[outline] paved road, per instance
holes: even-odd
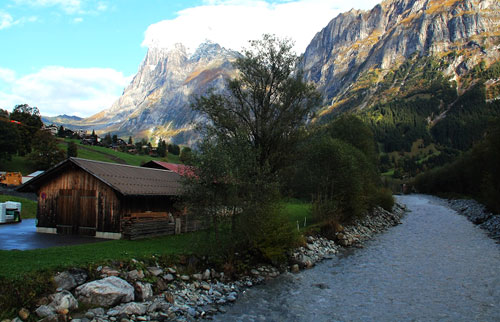
[[[63,246],[106,241],[106,239],[99,239],[91,237],[45,234],[36,232],[35,219],[25,219],[20,223],[8,224],[4,225],[0,225],[0,249],[7,250],[12,250],[14,249],[23,250],[54,247],[55,246]]]

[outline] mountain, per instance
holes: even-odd
[[[373,95],[386,75],[397,70],[407,60],[416,56],[422,57],[431,56],[440,58],[454,54],[443,74],[459,81],[460,77],[465,74],[482,60],[489,64],[499,59],[500,55],[498,48],[500,32],[500,2],[495,0],[392,0],[383,2],[369,11],[352,10],[339,15],[314,37],[304,53],[301,67],[305,70],[307,79],[315,83],[324,96],[329,111],[338,107],[346,109],[354,106],[361,109],[374,103],[378,98]],[[391,84],[391,88],[395,93],[400,84]]]
[[[386,152],[397,151],[409,151],[416,140],[422,139],[424,144],[437,143],[457,149],[467,149],[480,139],[489,119],[500,116],[500,11],[500,2],[491,0],[393,0],[383,2],[369,11],[352,10],[336,17],[321,31],[315,36],[305,51],[301,65],[309,81],[316,83],[325,100],[319,119],[322,123],[344,112],[355,112],[371,123],[376,134],[376,138]]]
[[[231,51],[211,42],[207,42],[200,45],[193,54],[189,54],[183,44],[178,44],[172,48],[149,48],[145,58],[139,68],[137,73],[122,95],[110,108],[78,122],[73,122],[72,127],[94,129],[99,133],[111,132],[123,137],[148,138],[154,143],[161,137],[165,139],[172,138],[173,142],[187,143],[194,138],[191,129],[191,122],[197,118],[190,109],[190,95],[204,94],[208,89],[222,89],[225,85],[225,79],[234,75],[235,71],[231,64],[238,56],[237,52]]]
[[[495,67],[500,58],[500,2],[495,0],[385,0],[369,11],[352,10],[337,16],[322,30],[315,35],[302,57],[300,65],[307,80],[316,84],[324,99],[324,105],[318,114],[319,122],[326,122],[339,113],[354,111],[372,123],[380,141],[388,151],[408,149],[414,139],[432,140],[463,150],[472,144],[481,131],[473,129],[484,127],[487,117],[498,115],[495,101],[500,95],[500,84]],[[112,132],[123,137],[131,135],[137,139],[147,137],[154,142],[161,136],[177,143],[189,143],[196,139],[191,130],[191,120],[198,118],[189,107],[191,94],[204,94],[208,88],[223,90],[225,83],[223,79],[237,75],[231,63],[239,54],[208,41],[191,54],[180,44],[172,48],[150,48],[136,75],[121,97],[108,109],[81,121],[72,122],[76,126],[103,132]],[[473,109],[466,103],[471,92],[482,96]],[[462,140],[472,132],[470,140]]]
[[[79,121],[83,120],[83,118],[76,116],[71,116],[64,114],[65,115],[60,115],[52,117],[42,116],[42,121],[46,124],[60,124],[58,125],[72,124]]]

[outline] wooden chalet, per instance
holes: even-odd
[[[18,188],[19,191],[32,191],[37,193],[38,199],[37,222],[37,231],[46,233],[75,234],[117,239],[122,237],[132,239],[197,230],[199,226],[197,222],[187,220],[187,216],[175,206],[181,193],[180,175],[172,171],[163,170],[73,158],[69,158]]]

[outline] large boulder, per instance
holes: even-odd
[[[62,291],[62,292],[52,295],[53,299],[49,306],[53,307],[56,312],[58,312],[66,310],[71,310],[78,309],[78,302],[74,297],[69,291]]]
[[[120,303],[130,302],[134,300],[134,287],[119,277],[112,276],[84,284],[78,287],[75,292],[80,302],[91,305],[106,307],[114,306]]]
[[[128,315],[142,315],[146,313],[148,306],[148,305],[140,303],[132,302],[130,303],[122,304],[111,309],[107,312],[107,315],[112,316],[116,316],[125,314]]]

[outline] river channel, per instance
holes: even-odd
[[[216,321],[500,321],[500,245],[491,239],[479,228],[449,208],[443,200],[431,196],[411,195],[398,197],[398,201],[405,204],[411,210],[403,219],[401,225],[394,227],[365,243],[365,248],[349,250],[331,260],[324,261],[313,268],[296,274],[287,273],[267,283],[247,290],[227,312],[216,316]]]

